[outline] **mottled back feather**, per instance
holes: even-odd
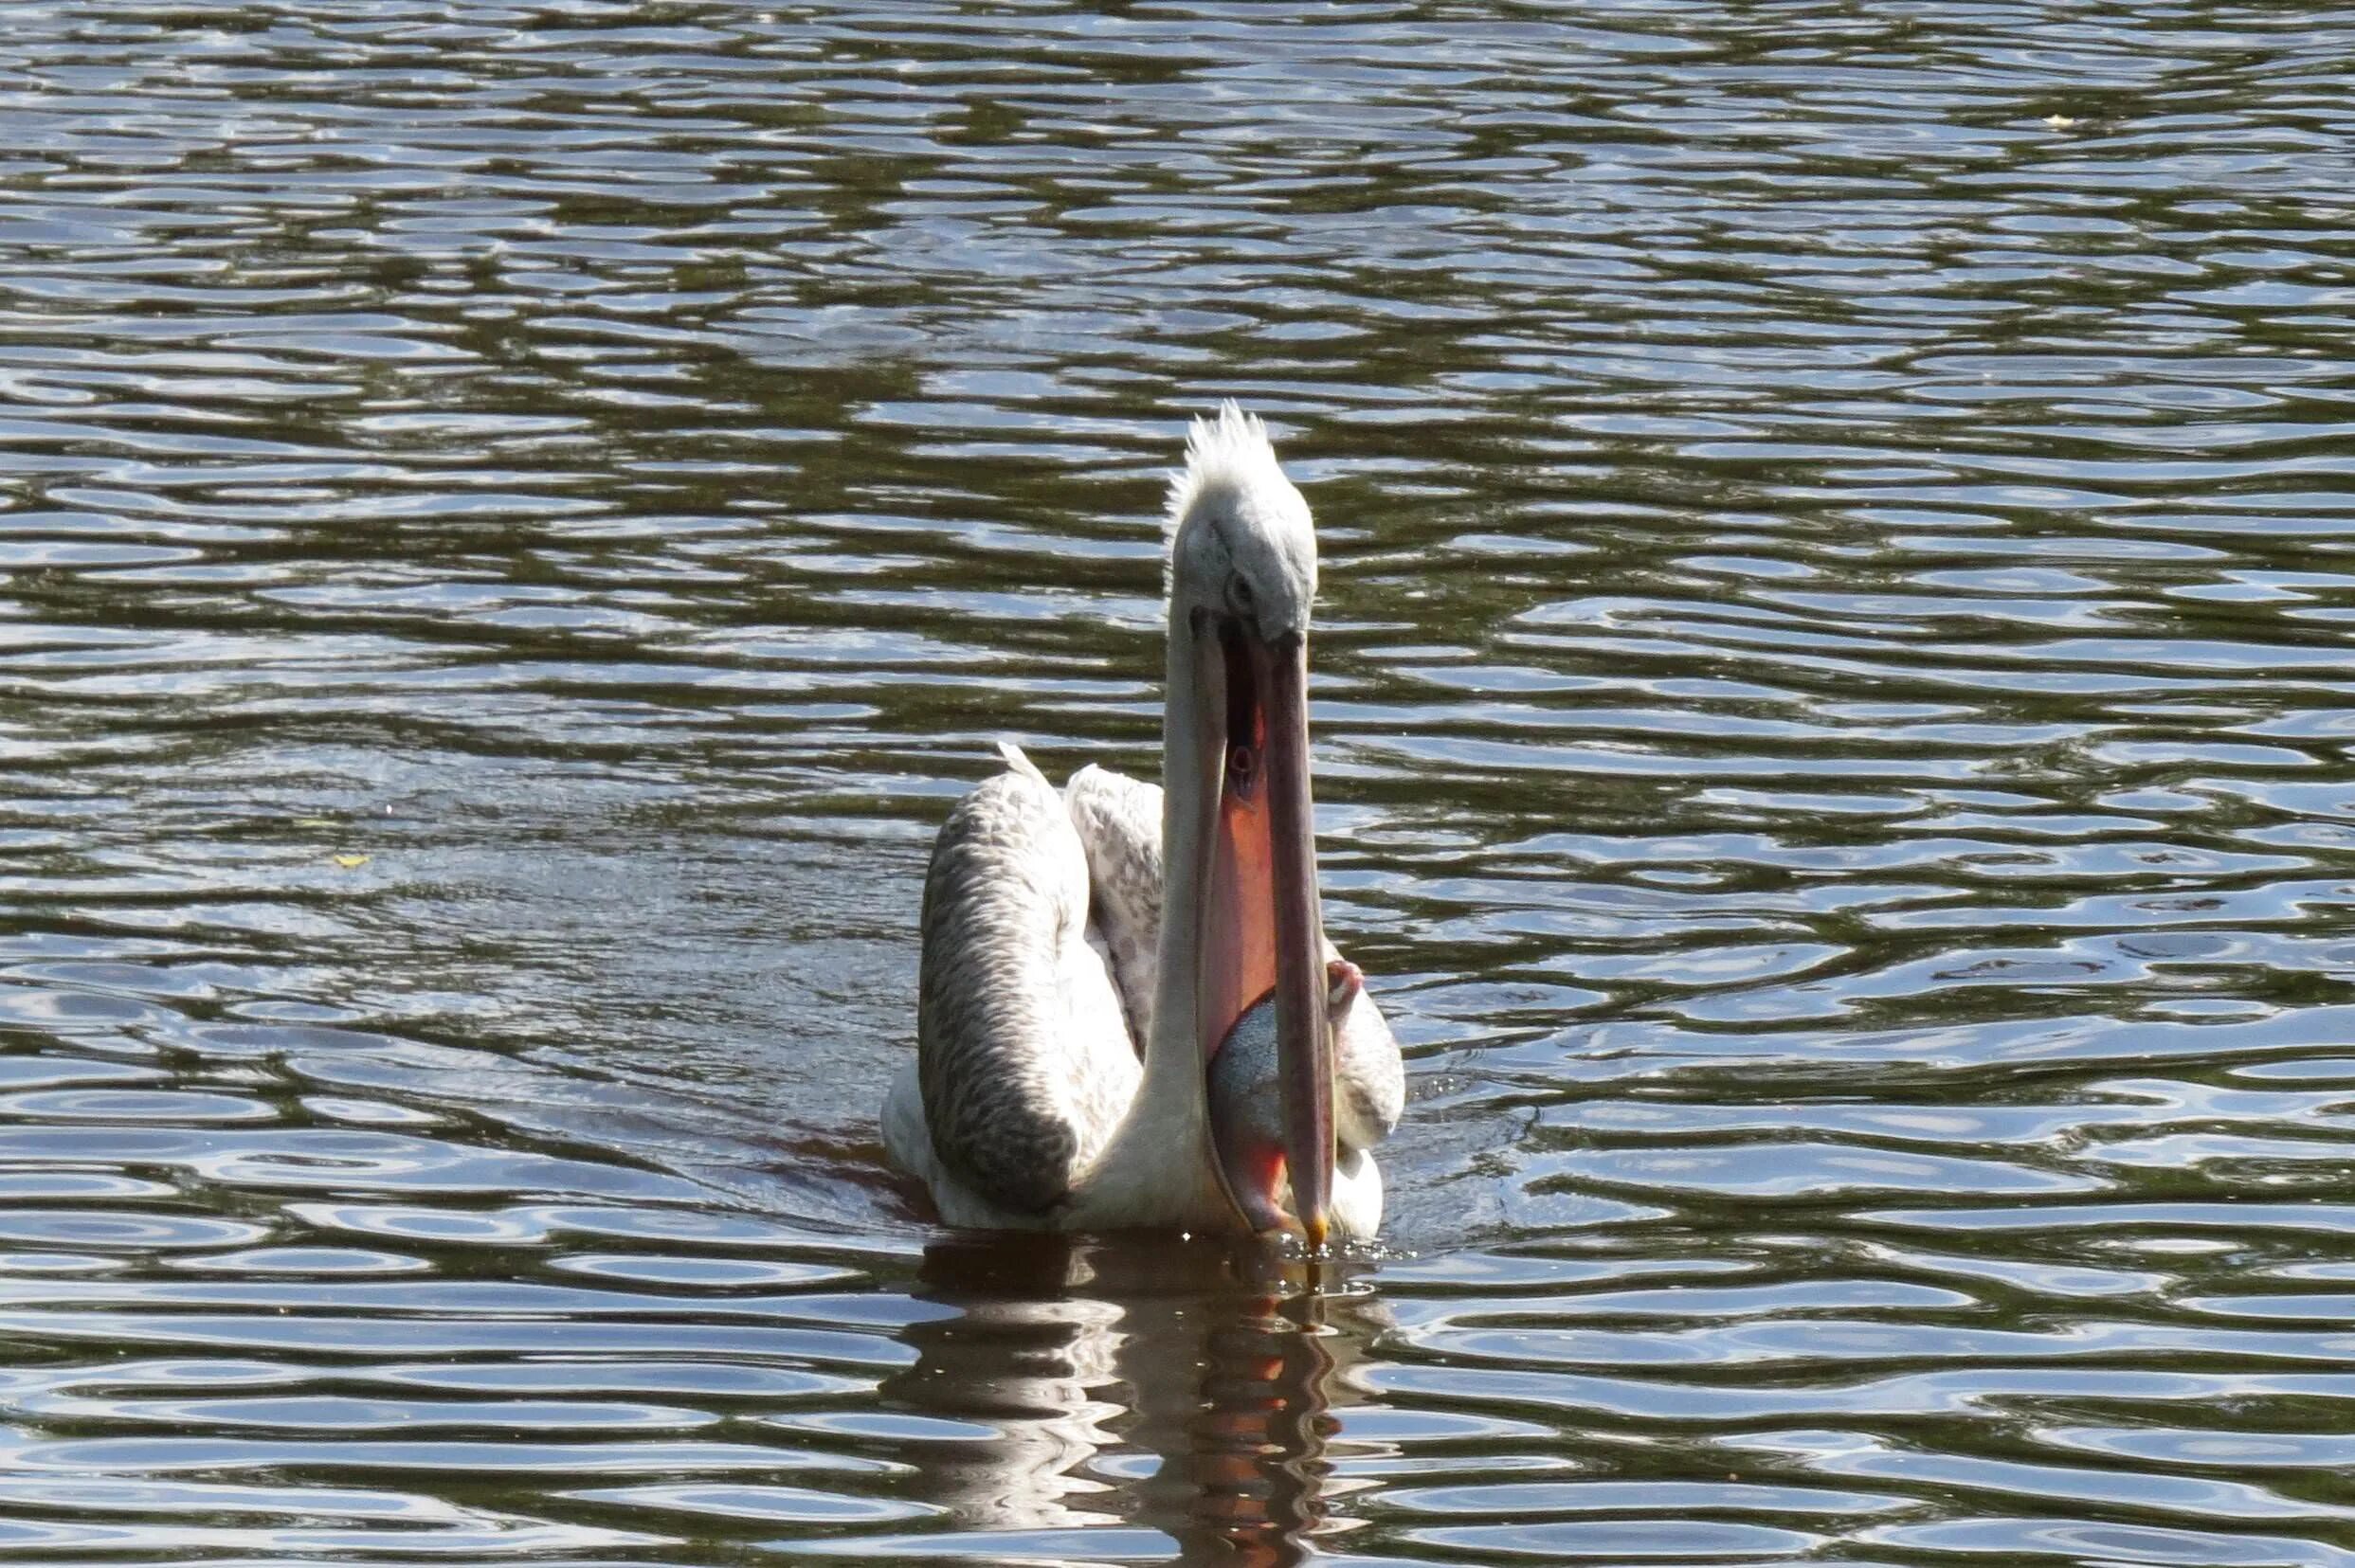
[[[918,1080],[933,1151],[946,1167],[978,1194],[1010,1210],[1038,1215],[1060,1201],[1096,1158],[1135,1091],[1141,1070],[1122,1026],[1120,1004],[1103,964],[1085,940],[1090,896],[1088,859],[1061,800],[1017,751],[1013,769],[984,782],[954,807],[935,840],[924,891],[918,1024]]]
[[[1163,891],[1162,787],[1091,765],[1074,774],[1065,787],[1064,800],[1086,857],[1091,883],[1091,921],[1111,960],[1132,1042],[1141,1056],[1150,1036],[1156,992]]]

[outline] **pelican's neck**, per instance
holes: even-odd
[[[1204,1052],[1199,1020],[1204,910],[1210,881],[1223,750],[1223,666],[1216,647],[1173,596],[1168,631],[1164,735],[1163,907],[1158,944],[1157,988],[1152,1026],[1145,1047],[1146,1075],[1139,1101],[1156,1090],[1190,1104],[1199,1117]]]
[[[1168,627],[1164,736],[1163,899],[1154,1015],[1145,1048],[1142,1078],[1128,1113],[1072,1200],[1078,1222],[1107,1227],[1150,1225],[1222,1228],[1233,1224],[1232,1209],[1212,1164],[1204,1052],[1199,1019],[1203,910],[1209,884],[1223,754],[1224,693],[1220,683],[1221,658],[1173,597]]]

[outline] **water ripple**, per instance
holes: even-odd
[[[1767,1562],[2343,1565],[2351,1226],[2355,691],[2346,18],[2311,8],[1933,4],[1163,6],[256,4],[67,3],[12,15],[0,59],[0,1551],[29,1560],[707,1562],[778,1554],[1014,1560]],[[1185,417],[1230,394],[1268,415],[1323,527],[1316,728],[1329,913],[1408,1043],[1413,1102],[1390,1164],[1393,1251],[1334,1271],[1317,1293],[1219,1247],[945,1237],[881,1169],[871,1113],[909,1033],[915,908],[931,826],[1008,736],[1051,768],[1155,766],[1160,482]]]

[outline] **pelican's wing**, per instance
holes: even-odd
[[[1404,1108],[1404,1078],[1401,1050],[1385,1018],[1368,992],[1359,991],[1346,1015],[1336,1019],[1335,1045],[1336,1131],[1342,1147],[1368,1150],[1382,1142],[1395,1127]]]
[[[1132,1098],[1141,1070],[1122,1027],[1119,1004],[1102,961],[1085,939],[1090,898],[1087,856],[1060,799],[1025,757],[1008,747],[1009,770],[983,783],[955,806],[937,836],[926,877],[921,925],[917,1075],[926,1129],[942,1175],[1012,1215],[1038,1217],[1060,1200],[1098,1154]]]
[[[1092,765],[1075,773],[1063,792],[1066,808],[1086,857],[1091,886],[1091,919],[1108,955],[1128,1022],[1131,1038],[1140,1055],[1150,1036],[1155,994],[1163,892],[1163,790]]]

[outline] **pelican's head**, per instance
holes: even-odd
[[[1282,473],[1260,422],[1227,403],[1215,420],[1193,424],[1185,469],[1171,483],[1168,575],[1171,696],[1168,855],[1194,856],[1189,881],[1201,895],[1164,917],[1173,923],[1191,918],[1192,929],[1165,931],[1190,970],[1188,1005],[1172,1015],[1189,1018],[1202,1069],[1209,1158],[1231,1202],[1255,1230],[1297,1229],[1313,1246],[1327,1238],[1333,1157],[1332,1056],[1310,791],[1306,692],[1307,643],[1317,575],[1314,532],[1306,501]],[[1273,992],[1283,1134],[1278,1149],[1260,1140],[1219,1136],[1237,1108],[1207,1092],[1207,1080],[1239,1018]]]
[[[1168,514],[1168,586],[1171,622],[1203,615],[1231,616],[1270,643],[1286,635],[1306,639],[1317,583],[1317,559],[1313,522],[1306,501],[1283,473],[1260,421],[1229,401],[1215,421],[1197,419],[1190,429],[1186,468],[1171,478]]]

